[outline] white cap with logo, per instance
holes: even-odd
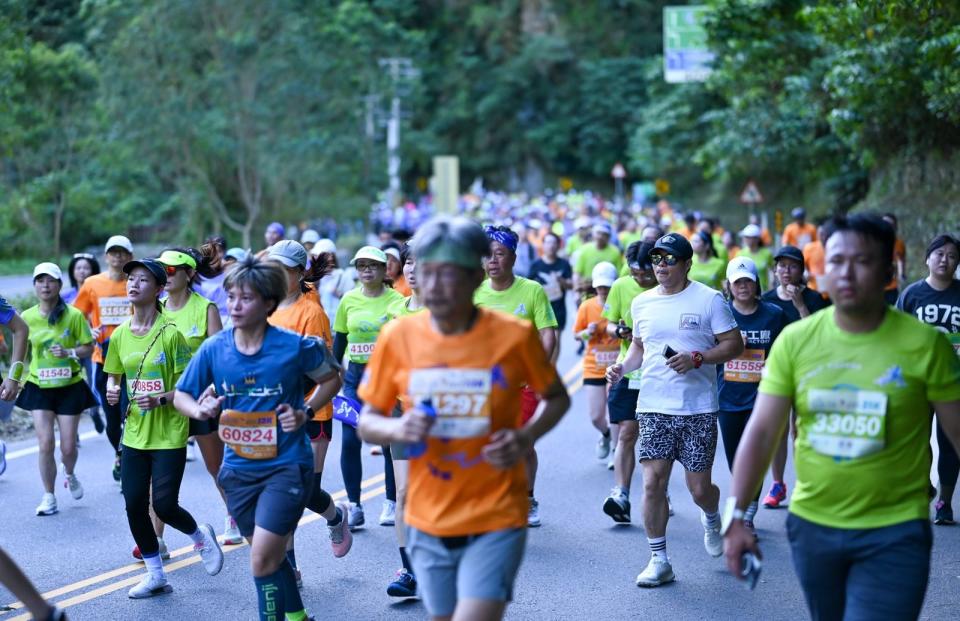
[[[759,283],[758,271],[755,263],[750,257],[736,257],[728,263],[726,274],[727,279],[731,284],[742,278],[749,278]]]

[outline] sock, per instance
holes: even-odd
[[[603,433],[602,431],[602,436],[605,438],[610,438],[610,431],[608,427]]]
[[[198,528],[195,532],[189,535],[194,544],[202,544],[204,541],[204,535]]]
[[[713,529],[718,529],[721,523],[720,516],[719,512],[708,513],[706,511],[704,514],[707,527]]]
[[[320,478],[316,473],[313,481],[312,492],[305,507],[318,514],[323,514],[329,507],[332,502],[331,496],[321,488]]]
[[[281,583],[280,578],[281,571],[279,570],[273,574],[263,577],[254,577],[254,581],[256,586],[258,601],[259,621],[282,621],[283,610],[284,606],[284,590]]]
[[[159,552],[152,555],[143,555],[143,560],[148,571],[152,575],[158,577],[165,578],[165,574],[162,561]]]
[[[751,502],[745,512],[744,519],[752,523],[758,510],[758,501],[755,500]]]
[[[660,558],[669,563],[669,560],[666,549],[666,537],[650,538],[646,538],[650,547],[653,558]]]
[[[285,617],[286,621],[307,621],[308,617],[305,609],[300,611],[293,613],[285,613]]]
[[[405,547],[399,547],[399,551],[403,567],[408,573],[413,574],[413,570],[408,557]]]
[[[288,561],[292,568],[297,568],[295,549],[292,548],[286,551],[286,560]]]
[[[288,562],[283,562],[278,570],[279,578],[282,588],[284,594],[283,605],[284,612],[294,616],[293,619],[306,618],[306,612],[296,582],[296,578],[293,566]],[[299,613],[302,613],[302,617],[296,617]]]
[[[629,489],[623,486],[616,486],[616,487],[625,498],[629,498]]]
[[[334,519],[328,521],[328,526],[336,526],[340,524],[344,516],[341,510],[338,507],[336,510],[336,515]]]

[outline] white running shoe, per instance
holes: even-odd
[[[84,492],[83,486],[75,475],[76,474],[66,474],[64,469],[65,480],[64,481],[64,487],[68,489],[75,500],[79,500],[83,498]]]
[[[541,524],[541,520],[539,514],[539,502],[534,498],[530,498],[530,505],[528,513],[528,527],[539,527]]]
[[[223,553],[217,541],[215,533],[211,525],[204,523],[198,527],[204,538],[203,542],[195,544],[194,548],[200,555],[205,569],[209,575],[217,575],[221,570],[223,565],[224,557]]]
[[[174,589],[169,584],[165,577],[155,575],[148,573],[140,583],[133,587],[128,592],[128,597],[132,599],[144,599],[163,594],[171,593]]]
[[[396,514],[396,505],[395,501],[388,500],[384,500],[381,513],[379,519],[379,524],[382,526],[392,526],[395,524]]]
[[[36,516],[48,516],[56,514],[58,510],[56,498],[53,493],[44,493],[40,504],[36,509]]]
[[[723,553],[723,539],[721,535],[719,526],[715,527],[710,527],[705,513],[701,511],[701,523],[704,529],[704,548],[713,558],[720,557]]]
[[[223,544],[226,545],[239,545],[243,543],[243,538],[234,519],[230,515],[226,516],[224,521]]]
[[[676,579],[670,563],[666,560],[656,556],[652,556],[646,568],[637,576],[636,581],[637,586],[647,588],[651,588],[672,582]]]
[[[365,524],[365,513],[362,504],[358,503],[356,504],[350,503],[348,518],[348,526],[351,531],[355,531]]]
[[[197,460],[196,444],[194,439],[188,439],[186,450],[186,462],[192,462]]]
[[[611,451],[609,431],[607,436],[601,435],[598,441],[596,449],[596,455],[598,460],[602,461],[608,457]]]

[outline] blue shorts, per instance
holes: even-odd
[[[639,390],[629,389],[629,379],[623,378],[616,384],[612,386],[608,394],[608,403],[609,423],[614,424],[631,420],[636,420],[636,408],[639,394]]]
[[[408,527],[407,549],[424,605],[430,615],[436,617],[451,616],[454,612],[458,599],[476,599],[508,602],[512,599],[513,587],[525,549],[527,528],[502,530],[466,537],[436,537],[412,527]]]
[[[227,508],[243,536],[250,538],[256,525],[280,536],[291,533],[301,518],[313,485],[313,465],[289,464],[254,471],[232,469],[224,465],[219,472],[218,481],[226,497]]]

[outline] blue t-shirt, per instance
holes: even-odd
[[[8,303],[6,299],[0,296],[0,324],[7,325],[15,314],[15,309]]]
[[[305,376],[319,370],[322,376],[338,367],[328,349],[318,338],[307,337],[279,328],[267,326],[262,346],[256,354],[246,355],[237,350],[234,340],[234,328],[228,328],[205,340],[192,359],[177,384],[177,389],[198,398],[210,384],[215,385],[217,396],[224,396],[223,410],[231,409],[240,412],[274,412],[282,404],[288,404],[295,409],[304,409]],[[234,469],[251,470],[290,464],[313,465],[313,455],[303,425],[293,433],[284,433],[278,419],[275,426],[277,456],[269,459],[249,459],[236,454],[229,444],[225,448],[223,465]]]
[[[786,315],[777,305],[759,300],[757,309],[753,314],[745,315],[738,312],[731,302],[729,306],[739,328],[745,339],[745,351],[737,358],[717,367],[718,373],[719,407],[723,412],[739,412],[752,410],[757,394],[762,370],[773,343],[788,322]]]

